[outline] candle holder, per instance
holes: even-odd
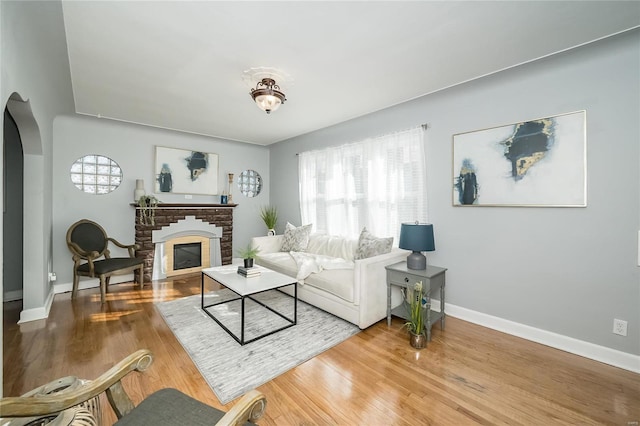
[[[233,203],[232,188],[234,174],[232,173],[228,173],[228,181],[229,185],[227,197],[228,203]]]

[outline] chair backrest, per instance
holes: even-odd
[[[67,242],[70,248],[73,251],[69,243],[71,242],[79,246],[84,251],[88,252],[95,251],[102,255],[107,248],[108,244],[107,236],[105,231],[101,226],[94,222],[86,219],[84,219],[72,224],[67,233]]]

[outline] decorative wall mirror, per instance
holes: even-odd
[[[110,193],[120,186],[122,179],[122,171],[119,165],[115,161],[110,158],[105,156],[92,154],[84,156],[76,160],[72,165],[70,171],[70,178],[75,187],[86,193],[100,195]]]
[[[259,173],[253,170],[248,169],[240,173],[237,179],[237,184],[239,188],[241,193],[245,196],[249,197],[253,197],[257,196],[261,192],[262,186],[262,179]]]

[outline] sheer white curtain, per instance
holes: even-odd
[[[304,152],[299,155],[300,200],[302,224],[313,223],[315,231],[357,238],[365,225],[372,234],[381,237],[394,236],[394,246],[398,244],[400,226],[402,222],[426,222],[427,210],[426,175],[424,157],[424,132],[422,127],[369,139],[355,143],[313,151]]]

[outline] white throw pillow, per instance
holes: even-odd
[[[391,252],[393,241],[393,237],[381,238],[376,237],[369,232],[365,227],[362,231],[359,238],[355,258],[356,260],[363,259]]]
[[[287,223],[285,229],[281,251],[305,251],[309,242],[309,237],[311,232],[312,224],[296,227],[288,222]]]

